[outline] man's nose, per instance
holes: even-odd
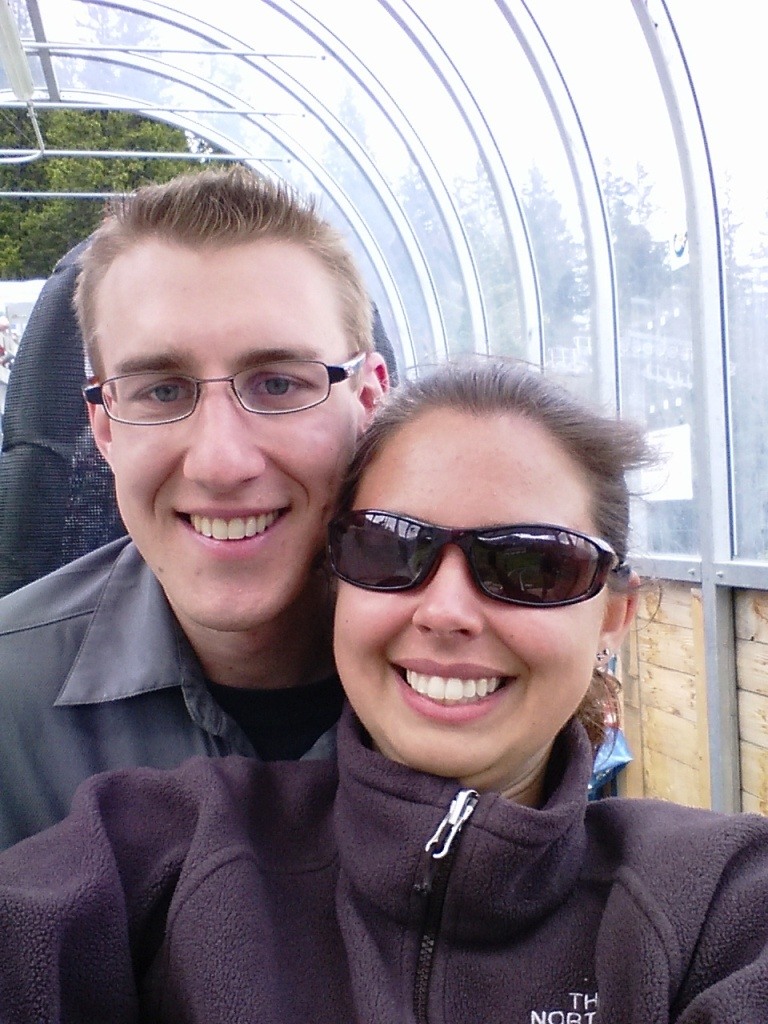
[[[228,490],[247,480],[260,475],[266,467],[267,459],[261,443],[266,417],[246,411],[237,400],[229,381],[217,381],[203,384],[196,409],[184,423],[187,431],[186,449],[184,463],[186,477],[206,487],[217,490]]]

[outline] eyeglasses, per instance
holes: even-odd
[[[361,588],[378,591],[401,591],[414,588],[429,579],[445,546],[453,543],[463,551],[474,579],[483,594],[498,600],[522,606],[555,607],[578,603],[594,597],[605,585],[611,572],[627,578],[631,570],[605,541],[554,525],[525,524],[476,529],[448,529],[402,515],[376,510],[355,510],[336,517],[329,525],[329,556],[332,569],[339,578]]]
[[[190,417],[197,407],[203,384],[222,382],[229,383],[240,405],[247,412],[270,415],[285,414],[305,410],[321,404],[329,398],[331,386],[349,378],[360,368],[367,355],[362,351],[343,364],[331,365],[312,360],[281,360],[262,363],[229,376],[209,378],[199,378],[167,371],[136,372],[113,377],[102,382],[86,385],[83,389],[84,398],[91,404],[102,405],[111,420],[132,425],[168,424]]]

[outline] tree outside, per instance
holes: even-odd
[[[41,198],[0,198],[0,280],[21,280],[47,277],[60,257],[95,228],[103,213],[103,202],[97,199]],[[0,163],[0,191],[124,193],[150,182],[162,182],[197,165],[193,162],[169,159],[123,158],[42,158],[27,163]],[[161,152],[201,151],[201,164],[209,148],[180,130],[161,123],[120,111],[55,110],[38,113],[43,139],[51,150],[113,150]],[[6,109],[0,111],[0,149],[36,150],[37,145],[26,111]]]

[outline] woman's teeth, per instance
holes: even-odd
[[[405,675],[406,682],[417,692],[434,700],[446,702],[455,702],[485,697],[491,694],[500,686],[503,677],[487,677],[475,679],[460,679],[455,677],[449,678],[438,676],[428,675],[406,670]]]
[[[194,514],[189,517],[195,531],[205,536],[220,540],[238,540],[251,537],[264,532],[278,517],[278,511],[249,517],[228,519],[218,518],[211,518]]]

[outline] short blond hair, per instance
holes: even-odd
[[[165,183],[145,186],[130,195],[113,199],[82,257],[74,299],[75,309],[90,364],[98,374],[100,365],[95,315],[97,289],[116,257],[138,243],[151,237],[181,245],[222,247],[266,239],[292,242],[315,254],[337,284],[345,329],[351,352],[373,351],[372,308],[362,277],[342,235],[318,214],[314,200],[301,197],[292,187],[236,164],[225,170],[210,170],[180,175]]]

